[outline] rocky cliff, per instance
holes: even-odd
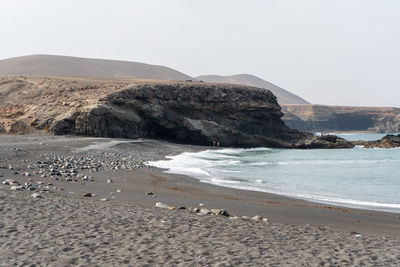
[[[271,91],[277,98],[279,105],[286,104],[311,104],[299,96],[298,96],[284,89],[258,77],[253,75],[247,74],[238,74],[236,75],[227,76],[215,75],[204,75],[195,77],[196,79],[201,80],[206,82],[219,83],[224,83],[233,84],[244,85],[266,89]]]
[[[398,108],[361,107],[341,106],[311,105],[282,105],[282,112],[285,114],[283,119],[288,126],[301,131],[322,132],[347,131],[355,131],[388,132],[400,132],[400,109]]]
[[[13,78],[3,83],[9,90],[2,89],[3,99],[9,100],[19,98],[21,107],[14,112],[17,121],[32,119],[29,124],[37,130],[48,129],[55,134],[71,134],[91,136],[130,138],[159,138],[175,142],[202,145],[209,145],[218,140],[222,146],[247,147],[261,146],[291,148],[321,148],[352,147],[352,144],[342,139],[331,136],[320,138],[288,128],[281,119],[282,113],[275,96],[268,90],[244,86],[201,83],[197,82],[182,82],[119,80],[104,81],[63,79],[59,78],[24,78]],[[26,94],[21,94],[22,90],[29,93],[30,98]],[[8,110],[12,105],[8,101]]]

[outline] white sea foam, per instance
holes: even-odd
[[[166,169],[171,173],[187,175],[198,179],[202,182],[228,187],[272,193],[323,203],[327,203],[345,206],[400,212],[400,199],[398,195],[400,188],[400,150],[389,150],[385,149],[373,150],[366,149],[334,150],[287,150],[263,148],[255,149],[230,149],[210,150],[194,153],[186,153],[169,157],[169,160],[149,162],[149,165]]]

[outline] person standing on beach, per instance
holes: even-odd
[[[217,141],[217,145],[218,149],[220,145],[219,142],[220,141]]]

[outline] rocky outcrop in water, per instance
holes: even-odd
[[[128,138],[160,138],[176,142],[203,145],[209,145],[218,140],[222,146],[249,147],[265,146],[272,147],[324,148],[345,147],[353,147],[346,140],[335,137],[320,138],[288,128],[281,120],[282,114],[275,97],[270,91],[242,86],[216,85],[197,83],[177,83],[175,84],[143,84],[130,87],[104,96],[98,102],[79,111],[74,111],[57,117],[50,127],[51,131],[56,134],[75,134],[89,136],[94,136]]]
[[[355,145],[360,145],[365,147],[366,148],[393,148],[400,147],[400,134],[396,135],[387,135],[381,139],[380,140],[372,141],[353,141],[352,143]]]

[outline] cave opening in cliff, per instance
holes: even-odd
[[[150,138],[158,139],[186,144],[203,145],[209,145],[211,142],[207,138],[207,137],[196,131],[191,131],[183,127],[181,127],[172,123],[165,126],[157,122],[152,121],[147,124],[147,131]]]

